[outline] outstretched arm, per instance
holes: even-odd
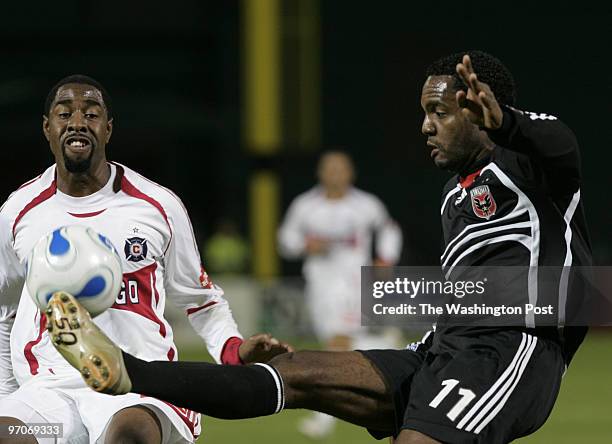
[[[551,190],[561,194],[574,192],[579,186],[581,180],[579,147],[575,136],[569,128],[554,116],[542,113],[525,112],[509,106],[499,104],[489,85],[480,81],[473,67],[469,56],[465,55],[462,62],[456,66],[457,73],[467,87],[467,91],[459,91],[455,94],[465,116],[472,122],[488,132],[489,138],[502,147],[526,154],[536,160],[547,178]]]
[[[173,226],[173,237],[165,256],[165,287],[168,298],[185,311],[191,324],[200,337],[205,341],[208,351],[217,363],[230,364],[234,365],[253,362],[264,362],[279,354],[289,351],[290,347],[267,334],[256,335],[243,340],[222,289],[213,283],[202,266],[198,249],[187,213],[182,206],[169,202],[170,219]]]

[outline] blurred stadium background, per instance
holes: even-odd
[[[317,347],[301,307],[303,303],[300,264],[281,261],[276,252],[275,230],[291,198],[313,185],[315,164],[322,149],[343,148],[354,157],[358,172],[357,184],[381,197],[404,232],[403,265],[436,265],[440,240],[438,213],[441,187],[448,177],[432,165],[420,131],[419,95],[425,66],[436,57],[463,49],[483,49],[496,55],[509,66],[519,87],[519,108],[558,115],[576,132],[583,150],[584,197],[597,264],[612,264],[610,236],[612,201],[608,196],[612,138],[609,121],[612,92],[610,55],[612,6],[586,2],[520,3],[411,2],[400,0],[369,2],[306,0],[179,1],[159,7],[144,3],[65,0],[60,6],[48,2],[6,3],[0,16],[2,67],[0,74],[0,128],[3,146],[0,198],[3,202],[14,189],[43,170],[52,160],[40,128],[44,98],[54,82],[71,73],[89,74],[103,83],[113,98],[117,122],[108,155],[179,193],[189,210],[203,253],[203,259],[214,281],[223,285],[245,335],[265,329],[305,347]],[[559,401],[548,424],[525,443],[612,443],[609,402],[612,397],[612,339],[605,330],[591,333],[566,376]],[[232,423],[205,419],[203,443],[308,443],[294,431],[301,412],[287,412],[278,417]],[[183,359],[205,359],[204,348],[178,314],[175,321]],[[363,430],[344,424],[324,443],[373,443]],[[418,333],[406,330],[407,338]]]

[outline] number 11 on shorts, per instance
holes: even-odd
[[[468,389],[460,388],[458,391],[461,398],[449,411],[446,415],[451,421],[455,421],[456,419],[467,406],[476,396],[474,392]],[[437,408],[439,405],[459,383],[460,381],[453,379],[448,379],[441,382],[442,383],[443,388],[433,400],[429,404],[430,407]]]

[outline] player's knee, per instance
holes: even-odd
[[[150,444],[161,443],[162,439],[162,435],[161,426],[157,417],[152,411],[145,407],[137,406],[124,409],[116,413],[109,424],[106,436],[106,442],[119,442],[129,444]]]
[[[38,442],[36,438],[27,433],[27,426],[23,422],[16,418],[10,417],[0,417],[0,428],[3,432],[0,436],[0,444],[37,444]],[[19,432],[23,429],[23,433]]]

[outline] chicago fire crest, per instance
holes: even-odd
[[[497,208],[496,203],[490,190],[487,185],[482,185],[476,187],[470,191],[470,194],[473,210],[476,216],[487,220],[495,214]]]
[[[129,261],[138,262],[145,259],[148,251],[147,240],[142,238],[137,237],[133,237],[126,240],[124,248],[124,252],[127,260]]]

